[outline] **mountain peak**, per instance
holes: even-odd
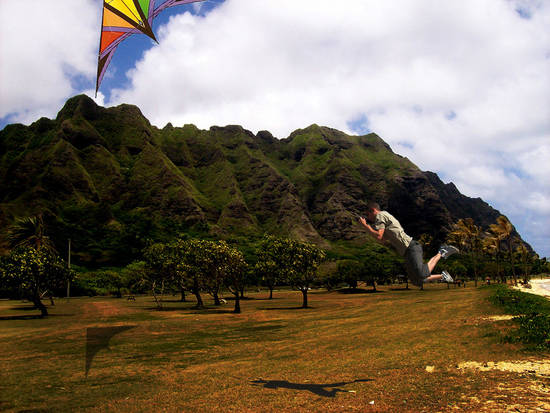
[[[96,119],[98,115],[98,111],[100,107],[87,95],[81,94],[82,95],[77,95],[69,99],[62,108],[57,115],[56,120],[61,121],[80,115],[85,119]]]
[[[435,174],[423,172],[408,160],[394,153],[386,142],[374,133],[357,137],[326,126],[313,125],[295,131],[286,139],[278,140],[265,130],[255,134],[237,125],[215,126],[203,131],[192,125],[177,128],[170,124],[161,129],[151,126],[138,107],[125,104],[109,108],[99,107],[89,96],[79,95],[68,100],[54,121],[41,119],[28,127],[22,125],[5,128],[0,134],[0,224],[7,226],[19,215],[46,214],[53,230],[52,237],[57,243],[65,242],[68,233],[77,237],[81,255],[78,259],[84,264],[115,263],[136,258],[148,240],[168,240],[177,235],[187,233],[196,236],[259,237],[265,233],[295,237],[325,246],[338,245],[341,252],[353,254],[354,247],[366,243],[366,235],[357,224],[356,214],[363,214],[368,199],[377,201],[399,219],[408,233],[416,238],[425,232],[442,242],[447,228],[459,218],[468,216],[485,229],[499,213],[482,201],[462,196],[454,185],[442,183]],[[0,233],[0,250],[5,237]]]

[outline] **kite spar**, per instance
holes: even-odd
[[[153,20],[164,10],[170,7],[197,2],[205,0],[103,0],[103,6],[102,25],[99,48],[97,76],[96,83],[96,95],[107,68],[118,46],[131,35],[141,33],[146,35],[157,42],[152,27]]]

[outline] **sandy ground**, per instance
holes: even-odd
[[[550,278],[543,279],[534,279],[530,280],[529,284],[531,285],[531,288],[526,288],[522,286],[514,287],[521,291],[525,292],[544,296],[550,299]]]

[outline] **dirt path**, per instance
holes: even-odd
[[[83,318],[88,319],[95,319],[97,320],[109,318],[123,314],[127,314],[132,312],[129,308],[121,307],[119,303],[113,303],[109,301],[95,301],[97,302],[85,303],[83,307]]]

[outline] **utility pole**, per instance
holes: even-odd
[[[68,268],[70,272],[71,264],[71,240],[69,237],[68,244]],[[70,277],[67,281],[67,298],[70,298]]]

